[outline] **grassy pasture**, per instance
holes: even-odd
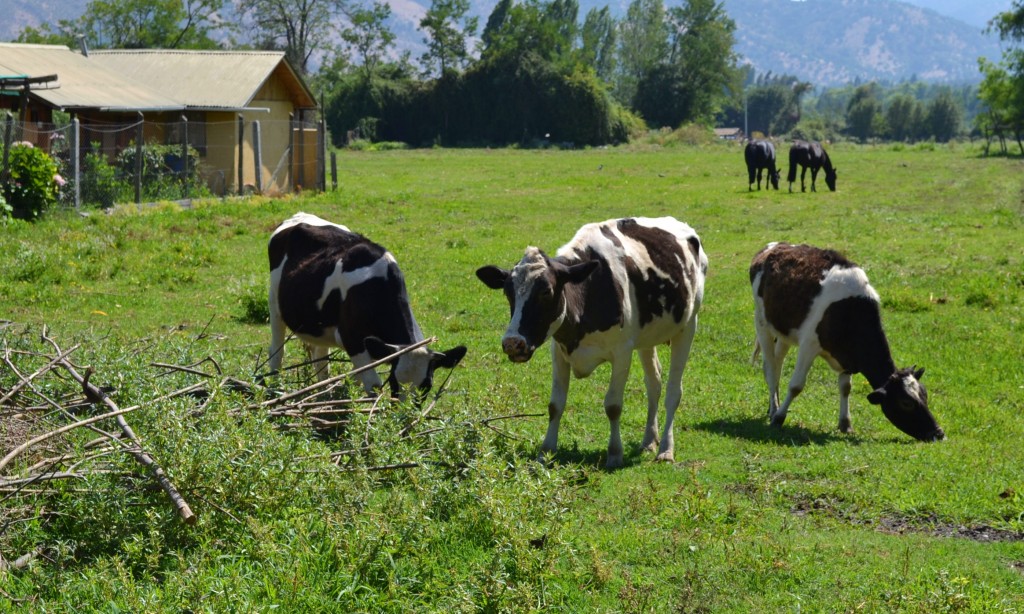
[[[125,493],[115,477],[92,476],[85,491],[37,502],[53,513],[15,524],[18,510],[6,509],[0,552],[10,558],[44,542],[51,560],[0,576],[0,599],[27,599],[42,611],[391,611],[838,611],[963,612],[1024,611],[1024,165],[1019,158],[981,158],[973,148],[834,147],[840,190],[803,193],[748,191],[739,146],[633,149],[575,151],[431,150],[339,154],[339,191],[289,199],[207,203],[187,212],[168,206],[146,211],[57,217],[0,230],[0,318],[14,322],[0,331],[0,348],[32,348],[44,323],[64,345],[82,344],[74,359],[117,388],[123,404],[149,399],[191,380],[186,373],[159,379],[150,361],[188,364],[212,356],[226,373],[252,381],[270,335],[259,319],[266,290],[266,238],[280,220],[301,209],[345,224],[392,249],[405,272],[418,321],[439,349],[465,343],[470,350],[435,410],[438,432],[413,442],[394,439],[408,408],[351,427],[377,443],[349,469],[420,459],[422,467],[396,472],[337,471],[323,456],[339,444],[280,431],[261,417],[229,415],[243,400],[226,394],[213,400],[198,420],[188,400],[170,400],[132,417],[133,425],[192,503],[200,522],[182,527],[158,491]],[[637,451],[645,417],[641,369],[631,372],[622,424],[627,466],[613,473],[602,470],[609,428],[601,408],[609,367],[572,384],[555,462],[548,468],[532,462],[546,425],[544,416],[482,425],[482,417],[546,411],[551,362],[543,350],[527,366],[508,363],[498,345],[509,315],[503,297],[479,283],[472,272],[482,264],[514,265],[528,243],[553,253],[582,223],[629,215],[673,215],[698,229],[711,262],[705,300],[676,421],[676,463],[658,464]],[[864,267],[884,302],[883,319],[898,366],[923,365],[933,411],[949,439],[936,445],[912,442],[867,403],[868,384],[857,375],[850,404],[855,433],[839,434],[835,376],[817,363],[781,431],[766,426],[767,393],[758,367],[750,364],[754,328],[747,270],[752,254],[776,239],[838,248]],[[0,389],[13,381],[0,365]]]

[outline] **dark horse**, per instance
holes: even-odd
[[[789,191],[793,192],[792,185],[796,178],[797,165],[801,166],[801,192],[806,191],[805,184],[806,170],[810,168],[812,176],[812,183],[811,187],[812,193],[816,191],[816,179],[819,169],[823,168],[825,172],[825,181],[831,191],[835,191],[837,174],[831,163],[828,155],[819,142],[808,142],[800,140],[795,140],[792,145],[789,152],[789,169],[788,173]]]
[[[766,182],[766,189],[769,189],[768,180],[777,191],[780,173],[776,168],[776,156],[773,144],[768,141],[755,140],[747,143],[745,150],[745,159],[748,171],[748,191],[752,190],[751,186],[756,180],[759,191],[761,187],[762,171],[767,168],[768,174]]]

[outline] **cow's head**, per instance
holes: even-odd
[[[921,441],[934,441],[946,438],[927,406],[927,392],[919,380],[923,377],[924,369],[913,368],[901,369],[892,374],[884,385],[870,393],[867,398],[873,404],[880,405],[883,413],[892,424],[905,433]]]
[[[836,191],[837,169],[833,168],[825,168],[825,180],[828,187],[832,192]]]
[[[455,367],[465,355],[467,350],[465,346],[458,346],[443,352],[432,351],[424,345],[413,350],[403,353],[391,362],[391,372],[388,378],[388,382],[397,398],[403,399],[409,388],[415,387],[413,393],[417,403],[421,403],[432,387],[434,371],[440,367],[451,369]],[[375,336],[364,339],[365,348],[373,360],[380,360],[400,352],[405,346],[386,343]]]
[[[558,330],[566,314],[566,303],[563,291],[567,284],[583,281],[600,265],[598,261],[591,261],[569,266],[549,258],[537,247],[528,247],[522,260],[510,271],[491,265],[482,267],[476,271],[477,277],[490,288],[503,290],[509,303],[511,315],[510,323],[502,340],[502,348],[512,362],[527,362],[539,346]]]

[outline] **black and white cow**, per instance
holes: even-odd
[[[755,322],[757,345],[763,353],[763,372],[770,393],[768,414],[772,425],[781,426],[793,401],[803,390],[808,372],[815,358],[821,356],[838,375],[840,399],[839,429],[845,433],[851,430],[849,407],[852,373],[862,373],[874,389],[867,397],[870,403],[880,405],[883,413],[898,429],[920,440],[941,440],[945,435],[928,408],[926,391],[920,381],[925,369],[896,369],[882,325],[879,298],[863,270],[837,252],[804,245],[772,243],[755,255],[749,271],[755,305]],[[784,359],[791,345],[798,345],[798,356],[786,399],[779,405],[779,383]]]
[[[325,359],[329,347],[343,347],[356,367],[361,367],[425,339],[412,314],[403,276],[393,255],[383,247],[341,225],[331,223],[311,214],[297,213],[277,227],[269,241],[270,282],[269,301],[271,331],[270,368],[275,373],[280,367],[283,357],[286,327],[305,343],[313,359]],[[402,397],[406,385],[417,385],[420,399],[431,388],[433,371],[438,367],[453,368],[467,352],[463,345],[444,352],[435,352],[424,346],[401,355],[391,367],[389,382],[394,392]],[[381,386],[381,379],[371,368],[358,376],[368,393]],[[322,360],[317,367],[318,380],[327,378],[327,364]]]
[[[510,305],[511,321],[502,339],[503,350],[512,362],[527,362],[548,337],[552,337],[553,382],[549,406],[549,424],[540,455],[556,450],[559,424],[566,404],[570,373],[585,379],[602,363],[611,362],[613,372],[603,405],[610,424],[607,467],[617,467],[623,464],[623,449],[619,432],[619,421],[633,352],[637,351],[644,373],[649,408],[642,447],[652,452],[658,444],[657,410],[661,391],[661,374],[655,346],[669,343],[671,356],[665,400],[665,424],[657,456],[658,460],[673,460],[673,419],[681,397],[681,381],[697,326],[697,315],[702,301],[708,261],[696,232],[689,226],[670,217],[620,219],[584,225],[570,242],[559,249],[553,259],[536,247],[528,247],[521,261],[511,270],[485,265],[475,273],[490,288],[503,290]]]

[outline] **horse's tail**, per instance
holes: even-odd
[[[789,152],[789,167],[787,179],[788,183],[793,183],[796,179],[797,159],[798,153],[796,148],[791,148]]]

